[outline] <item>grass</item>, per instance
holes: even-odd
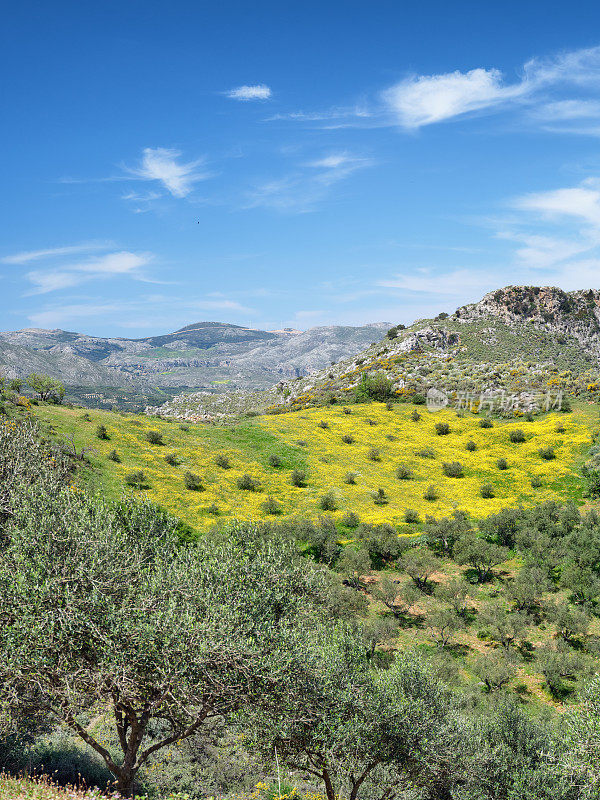
[[[121,496],[126,474],[142,469],[147,479],[148,495],[200,531],[214,524],[214,505],[218,506],[220,520],[262,518],[265,499],[271,495],[280,504],[282,515],[319,516],[322,496],[331,492],[336,505],[335,519],[352,510],[365,522],[404,524],[406,508],[439,517],[461,508],[477,519],[516,504],[530,505],[552,499],[583,501],[579,469],[590,443],[590,435],[597,418],[596,406],[579,405],[571,415],[552,413],[528,422],[522,420],[496,421],[491,429],[480,428],[476,414],[458,418],[454,412],[424,413],[420,421],[411,420],[412,405],[398,404],[390,412],[382,402],[353,406],[350,415],[337,405],[245,420],[234,425],[193,424],[183,431],[178,424],[145,416],[88,410],[89,421],[82,418],[85,410],[39,404],[33,412],[59,436],[72,435],[77,448],[92,446],[96,451],[87,454],[86,479],[111,497]],[[202,493],[186,491],[183,480],[186,470],[199,476],[205,489]],[[442,463],[458,461],[464,466],[464,478],[446,477]],[[238,480],[245,474],[260,482],[260,491],[250,492],[238,488]],[[526,441],[517,445],[510,442],[510,432],[516,429],[524,429]],[[145,439],[149,431],[159,431],[165,445],[153,445]],[[292,471],[305,472],[306,487],[292,485]],[[398,480],[395,473],[401,464],[412,471],[411,480]],[[540,449],[552,447],[557,457],[550,462],[540,456]],[[429,502],[422,497],[431,484],[436,488],[437,499]],[[232,467],[225,470],[214,463],[217,456],[226,456]],[[443,437],[436,434],[437,423],[449,424],[451,432]],[[109,440],[97,439],[97,425],[106,425]],[[382,488],[388,504],[377,505],[372,498]],[[416,451],[432,447],[435,458],[419,458]],[[482,498],[481,485],[491,484],[494,497]],[[506,457],[509,469],[498,470],[497,461]],[[176,455],[176,465],[165,462],[167,453]],[[475,441],[478,450],[466,450],[468,441]],[[542,487],[532,488],[532,478],[538,478]],[[108,459],[115,449],[121,462]],[[356,483],[347,483],[348,473],[354,473]],[[556,430],[558,422],[564,426],[563,433]],[[353,437],[350,447],[342,438]]]
[[[99,800],[105,796],[97,790],[84,791],[70,787],[66,788],[54,786],[44,779],[36,780],[28,778],[19,778],[0,773],[0,800],[93,800]]]

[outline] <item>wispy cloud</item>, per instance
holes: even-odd
[[[242,101],[263,100],[271,99],[272,91],[270,87],[264,84],[256,84],[254,85],[243,85],[233,89],[229,90],[226,94],[229,98]]]
[[[103,256],[78,263],[64,264],[59,267],[51,267],[47,269],[31,271],[25,275],[32,287],[26,294],[42,294],[76,286],[91,280],[107,278],[126,275],[139,280],[147,280],[140,269],[145,266],[151,261],[152,255],[148,253],[135,253],[127,251],[121,251],[107,254]]]
[[[158,181],[173,197],[184,198],[191,193],[195,184],[208,178],[210,173],[198,169],[205,163],[203,158],[187,162],[181,161],[182,153],[176,149],[157,147],[157,148],[144,148],[140,165],[133,168],[126,168],[127,173],[139,180],[150,181]]]
[[[29,251],[24,251],[0,258],[0,263],[19,265],[24,264],[43,259],[47,259],[97,250],[103,250],[108,249],[114,245],[110,242],[93,242],[83,243],[75,245],[51,248]]]
[[[522,66],[518,78],[510,80],[497,68],[476,67],[470,70],[435,74],[413,74],[382,90],[378,96],[354,106],[335,106],[323,112],[304,111],[281,114],[271,118],[322,123],[322,128],[396,126],[407,131],[413,131],[426,126],[477,114],[498,112],[502,110],[526,110],[531,123],[549,129],[559,123],[561,131],[571,130],[573,123],[587,121],[587,125],[572,128],[575,133],[597,133],[599,125],[590,125],[590,120],[600,121],[600,103],[597,98],[589,95],[600,91],[600,46],[557,54],[548,59],[532,59]]]
[[[247,207],[265,207],[287,212],[304,213],[313,211],[319,203],[326,198],[330,187],[340,182],[358,170],[372,165],[374,161],[370,158],[355,155],[345,151],[332,153],[299,165],[295,170],[279,179],[268,181],[258,186],[250,193]]]

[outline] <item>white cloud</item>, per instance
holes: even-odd
[[[265,207],[287,212],[306,213],[314,210],[317,205],[325,199],[331,186],[341,181],[359,169],[370,166],[374,163],[372,159],[353,155],[347,152],[330,154],[299,166],[297,170],[279,179],[263,183],[250,193],[247,207]]]
[[[537,213],[549,218],[556,217],[570,217],[593,226],[600,226],[600,190],[582,185],[574,188],[566,188],[543,192],[529,194],[515,200],[512,204],[514,208]]]
[[[272,97],[272,92],[270,87],[264,84],[258,84],[254,85],[243,85],[231,90],[226,93],[229,98],[243,101],[258,100],[266,100]]]
[[[23,251],[0,259],[1,263],[20,265],[28,263],[32,261],[57,257],[91,251],[108,249],[112,246],[110,242],[90,242],[76,245],[28,251]]]
[[[26,276],[33,287],[27,294],[42,294],[79,285],[90,280],[125,275],[141,280],[147,280],[140,269],[149,263],[152,257],[150,253],[134,253],[127,251],[113,252],[84,262],[63,265],[59,268],[30,271]]]
[[[181,152],[175,149],[157,147],[157,148],[144,148],[140,167],[134,168],[128,168],[127,172],[141,180],[154,181],[159,181],[172,196],[182,198],[190,194],[196,183],[209,177],[209,173],[197,170],[204,162],[203,158],[188,162],[180,162]]]
[[[323,122],[322,128],[399,126],[406,130],[415,130],[425,126],[478,113],[527,108],[532,122],[552,131],[548,124],[562,122],[561,132],[566,132],[568,121],[600,119],[600,103],[588,94],[600,90],[600,46],[562,53],[547,59],[533,59],[524,64],[517,78],[510,80],[498,68],[477,66],[467,71],[456,70],[448,73],[411,75],[379,93],[378,98],[368,103],[364,101],[353,106],[335,106],[323,112],[294,112],[276,115],[273,120],[287,119],[302,122]],[[599,134],[598,126],[570,130],[575,133]]]
[[[393,289],[433,295],[443,295],[456,298],[464,297],[465,295],[482,294],[494,287],[497,280],[496,274],[487,274],[483,271],[463,269],[456,269],[442,274],[438,273],[426,275],[410,273],[398,274],[389,279],[377,280],[376,285],[382,288]]]
[[[417,128],[474,111],[494,106],[523,95],[529,90],[526,83],[504,86],[502,80],[502,74],[496,69],[489,70],[478,68],[465,73],[457,71],[452,73],[424,76],[415,76],[407,79],[383,92],[382,96],[384,102],[405,128]]]

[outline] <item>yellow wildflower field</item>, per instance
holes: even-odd
[[[248,520],[269,517],[262,505],[271,496],[277,501],[281,515],[315,517],[322,513],[321,499],[331,491],[336,509],[329,512],[339,521],[348,510],[357,513],[363,522],[405,524],[406,510],[415,510],[422,521],[427,514],[439,517],[460,509],[477,518],[520,503],[530,505],[550,499],[583,499],[579,469],[589,447],[591,431],[597,418],[597,406],[580,406],[571,414],[552,413],[529,422],[522,418],[495,422],[491,428],[480,428],[478,415],[459,417],[451,410],[429,413],[423,408],[397,403],[391,411],[382,403],[352,404],[349,414],[337,405],[251,419],[235,425],[181,425],[143,416],[42,405],[31,410],[59,436],[72,436],[76,447],[92,447],[86,480],[114,498],[129,490],[124,479],[133,470],[143,470],[147,479],[147,495],[200,531],[228,519]],[[463,478],[444,475],[443,463],[457,461],[463,466]],[[184,488],[185,471],[198,475],[202,487],[197,492]],[[258,482],[257,492],[240,489],[237,483],[246,473]],[[291,485],[293,469],[306,473],[306,486]],[[508,435],[517,428],[525,434],[524,443],[512,443]],[[163,445],[150,444],[146,438],[149,431],[159,431]],[[399,480],[395,472],[402,465],[413,473],[408,480]],[[556,457],[546,461],[539,452],[540,448],[553,447]],[[436,423],[448,423],[451,433],[437,436]],[[105,425],[109,439],[98,439],[95,431],[99,424]],[[491,484],[493,497],[482,498],[481,486]],[[499,469],[496,461],[505,457],[508,469]],[[416,422],[410,418],[416,408],[422,417]],[[428,457],[416,454],[428,448],[434,452]],[[167,463],[165,455],[174,455],[175,464]],[[225,467],[216,462],[218,456],[226,458]],[[382,504],[373,500],[382,489]],[[108,458],[115,449],[120,461]],[[467,450],[467,442],[474,442],[476,449]],[[350,472],[355,483],[346,482]],[[541,485],[534,489],[533,478]]]

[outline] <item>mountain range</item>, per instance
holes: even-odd
[[[102,338],[68,331],[31,328],[0,334],[0,373],[10,378],[23,377],[32,372],[44,373],[64,381],[70,395],[92,404],[113,403],[117,405],[155,396],[163,399],[185,389],[265,389],[282,380],[305,375],[362,350],[365,346],[380,339],[391,323],[376,323],[360,327],[329,326],[300,331],[292,329],[264,331],[221,322],[198,322],[167,334],[136,339],[117,337]]]
[[[256,398],[258,410],[271,406],[272,411],[301,408],[325,403],[348,402],[362,381],[375,374],[384,375],[395,395],[409,399],[433,388],[451,393],[509,392],[523,395],[555,389],[594,397],[600,392],[600,290],[564,291],[555,287],[508,286],[485,295],[480,301],[459,307],[453,314],[442,313],[431,319],[421,319],[409,326],[392,326],[382,339],[345,359],[307,375],[286,380],[264,398]],[[188,395],[173,398],[157,410],[162,414],[201,419],[216,413],[221,417],[227,413],[226,397],[221,397],[217,407],[205,395]],[[231,413],[239,413],[239,397],[231,394]]]

